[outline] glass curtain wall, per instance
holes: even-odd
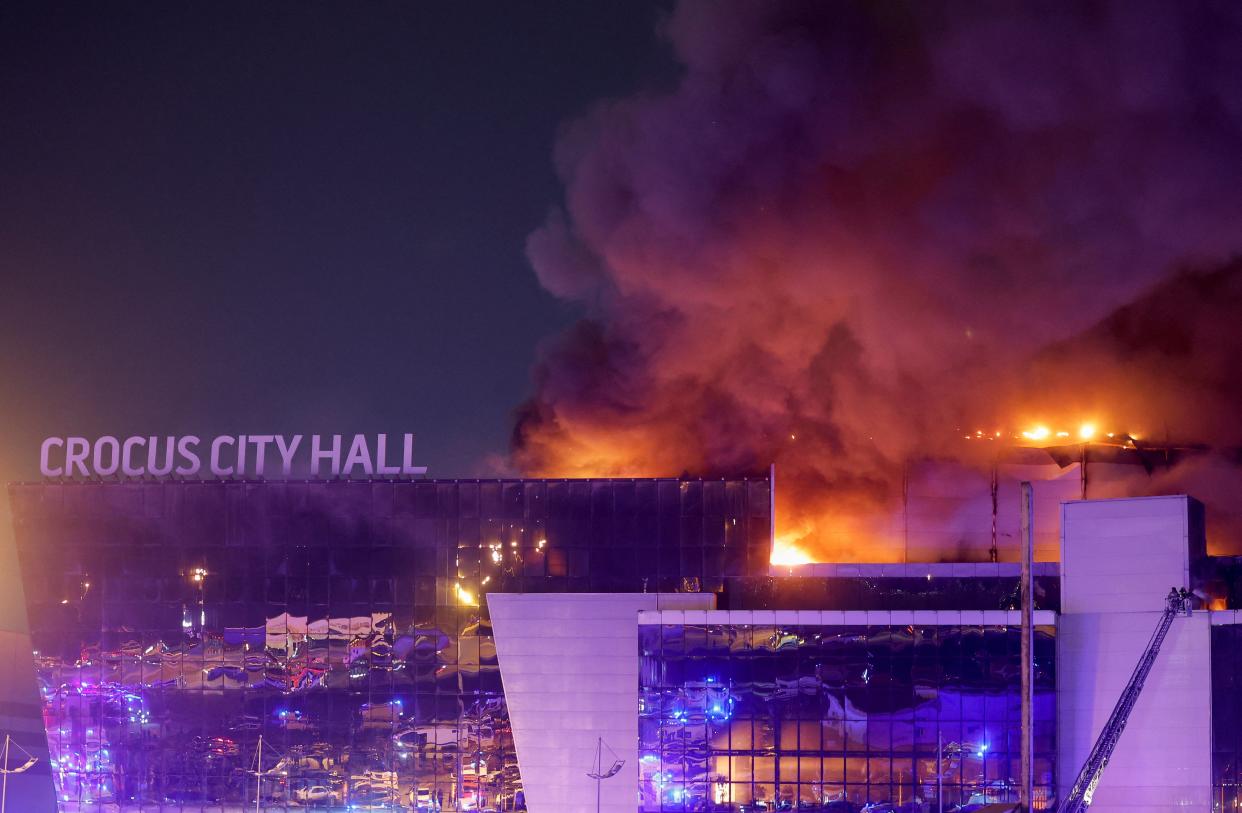
[[[54,773],[62,810],[217,809],[290,809],[337,804],[377,810],[450,811],[523,809],[524,801],[486,604],[486,592],[720,591],[725,578],[766,573],[771,543],[768,480],[653,480],[186,483],[21,485],[11,489],[18,544]]]
[[[1242,804],[1242,784],[1239,780],[1242,767],[1242,625],[1213,625],[1211,629],[1211,662],[1213,778],[1213,811],[1237,811]]]
[[[644,625],[640,627],[640,811],[823,811],[894,810],[923,813],[965,805],[1017,800],[1020,743],[1019,628],[989,626],[858,626]],[[1054,627],[1038,627],[1036,638],[1035,746],[1036,810],[1052,805],[1055,716]]]

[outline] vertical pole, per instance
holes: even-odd
[[[1022,810],[1028,813],[1032,810],[1033,794],[1033,577],[1033,490],[1030,482],[1021,482],[1020,520],[1022,549],[1021,568],[1021,720],[1020,777],[1019,801]]]
[[[258,747],[256,757],[257,758],[256,767],[256,798],[255,809],[256,813],[260,813],[262,762],[263,733],[259,735]]]
[[[9,757],[10,735],[6,734],[3,752],[3,762],[0,767],[3,772],[3,787],[0,791],[0,813],[4,813],[7,809],[7,786]]]
[[[1084,443],[1081,448],[1080,471],[1080,499],[1087,500],[1088,478],[1088,444]]]
[[[776,468],[774,463],[771,463],[769,471],[769,507],[770,533],[769,560],[774,549],[777,531],[776,524],[776,498],[775,494],[776,486]]]
[[[596,774],[597,778],[597,813],[600,813],[602,802],[602,737],[599,737],[597,744]]]
[[[994,462],[992,467],[990,488],[991,494],[991,543],[989,551],[989,561],[998,562],[998,491],[999,487],[998,476],[998,464]]]
[[[937,764],[936,768],[937,784],[937,809],[938,813],[943,813],[943,734],[938,720],[937,727]]]
[[[903,466],[902,493],[903,544],[904,550],[904,562],[910,562],[909,553],[909,478],[908,463]]]

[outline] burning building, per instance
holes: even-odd
[[[911,549],[940,549],[950,535],[971,539],[973,561],[778,564],[772,509],[780,485],[769,477],[702,479],[49,482],[10,487],[46,738],[49,788],[61,813],[112,813],[173,807],[184,811],[297,810],[322,805],[423,813],[586,809],[596,798],[610,811],[858,810],[870,803],[914,811],[1016,799],[1020,774],[1018,565],[1010,559],[1008,480],[1039,468],[1028,465],[979,482],[980,497],[957,498],[937,472],[911,476],[904,509]],[[1058,530],[1039,546],[1056,554],[1034,566],[1032,777],[1036,809],[1049,809],[1066,791],[1148,638],[1169,585],[1196,591],[1194,611],[1174,621],[1162,656],[1098,792],[1095,810],[1122,810],[1140,797],[1202,811],[1232,806],[1239,791],[1232,680],[1239,596],[1233,559],[1208,556],[1204,506],[1189,497],[1078,500],[1081,474],[1036,483]],[[962,521],[936,533],[933,520],[954,515]],[[1002,556],[987,556],[992,521]]]
[[[566,197],[528,241],[528,255],[545,289],[582,309],[581,322],[547,343],[535,370],[535,393],[518,411],[513,447],[514,466],[529,476],[726,475],[778,465],[778,533],[797,556],[825,562],[980,559],[997,543],[985,517],[939,549],[922,543],[912,500],[927,505],[946,477],[925,475],[925,460],[961,463],[961,487],[986,507],[998,465],[1001,502],[1012,498],[1006,467],[1037,465],[963,436],[1012,439],[1046,426],[1045,445],[1069,447],[1056,457],[1069,494],[1083,425],[1093,427],[1085,492],[1102,496],[1194,492],[1221,518],[1210,544],[1215,552],[1242,553],[1234,510],[1242,382],[1233,354],[1242,321],[1242,273],[1236,224],[1242,215],[1242,83],[1235,54],[1242,50],[1242,14],[1228,3],[1089,3],[1063,7],[921,3],[712,3],[679,2],[661,29],[682,69],[672,83],[598,105],[566,129],[555,155]],[[1108,432],[1136,438],[1137,467],[1107,476]]]

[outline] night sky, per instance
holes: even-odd
[[[711,476],[778,469],[780,521],[824,562],[875,556],[852,532],[838,550],[819,542],[902,493],[908,461],[932,458],[986,465],[990,454],[963,449],[964,433],[998,438],[1046,424],[1228,449],[1242,447],[1236,348],[1242,323],[1242,6],[1237,3],[997,4],[668,0],[664,3],[287,4],[7,7],[0,14],[0,419],[0,480],[34,478],[43,436],[415,433],[415,461],[436,476]],[[1225,454],[1202,477],[1190,466],[1129,491],[1234,495],[1242,470]]]
[[[676,68],[655,30],[664,11],[660,3],[453,3],[352,5],[346,3],[5,5],[0,11],[0,416],[0,480],[35,478],[39,440],[46,435],[415,432],[417,461],[441,477],[487,473],[507,447],[513,409],[528,395],[537,342],[561,330],[577,313],[541,289],[524,254],[525,241],[562,194],[551,157],[559,127],[601,100],[670,82]]]

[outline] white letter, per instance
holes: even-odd
[[[120,445],[118,439],[112,436],[102,436],[96,440],[94,447],[93,462],[96,475],[109,476],[115,473],[120,465]],[[111,456],[108,465],[103,465],[101,453],[106,446],[111,447]]]
[[[361,464],[366,474],[373,474],[373,470],[367,443],[366,436],[359,434],[354,437],[343,469],[346,476],[351,476],[354,465]]]
[[[311,471],[313,476],[317,476],[319,472],[319,462],[323,459],[329,459],[332,464],[332,474],[337,476],[340,472],[340,457],[341,435],[333,435],[333,444],[330,450],[325,451],[320,447],[320,435],[312,435]]]
[[[67,437],[65,472],[65,476],[74,476],[73,470],[75,466],[79,469],[82,476],[90,476],[85,463],[90,451],[90,444],[85,438],[79,437]]]
[[[213,441],[211,445],[210,464],[210,469],[212,473],[218,476],[225,476],[233,474],[234,469],[231,466],[226,469],[220,465],[220,447],[225,444],[234,445],[235,443],[234,439],[229,436],[217,436]]]
[[[376,471],[381,475],[392,474],[401,474],[401,468],[397,466],[390,466],[386,465],[386,434],[378,434],[377,441]]]
[[[283,435],[276,437],[276,441],[279,452],[282,459],[282,474],[287,477],[291,474],[292,462],[302,438],[301,434],[293,436],[292,443],[286,445],[285,439]]]
[[[425,474],[428,469],[424,466],[414,466],[412,460],[413,435],[408,433],[404,435],[404,444],[402,474]]]
[[[121,470],[124,475],[130,477],[141,477],[144,473],[144,469],[140,467],[136,467],[132,466],[133,449],[137,446],[145,444],[146,439],[138,436],[126,438],[122,446],[122,455]]]
[[[265,463],[265,454],[267,445],[273,441],[274,436],[270,435],[252,435],[248,437],[254,445],[256,451],[255,460],[255,475],[260,477],[264,475]]]
[[[58,446],[63,448],[64,442],[61,438],[55,437],[49,437],[42,442],[40,456],[40,469],[42,476],[48,477],[59,476],[63,473],[63,467],[52,470],[49,463],[49,454],[51,446]]]
[[[157,436],[150,436],[148,445],[147,472],[154,476],[161,477],[172,474],[174,463],[175,438],[171,436],[166,437],[165,457],[163,466],[157,466],[158,440]]]
[[[185,465],[177,467],[176,473],[182,475],[190,475],[199,473],[201,461],[198,455],[194,450],[200,441],[199,437],[190,435],[180,438],[177,444],[178,452],[186,461]]]

